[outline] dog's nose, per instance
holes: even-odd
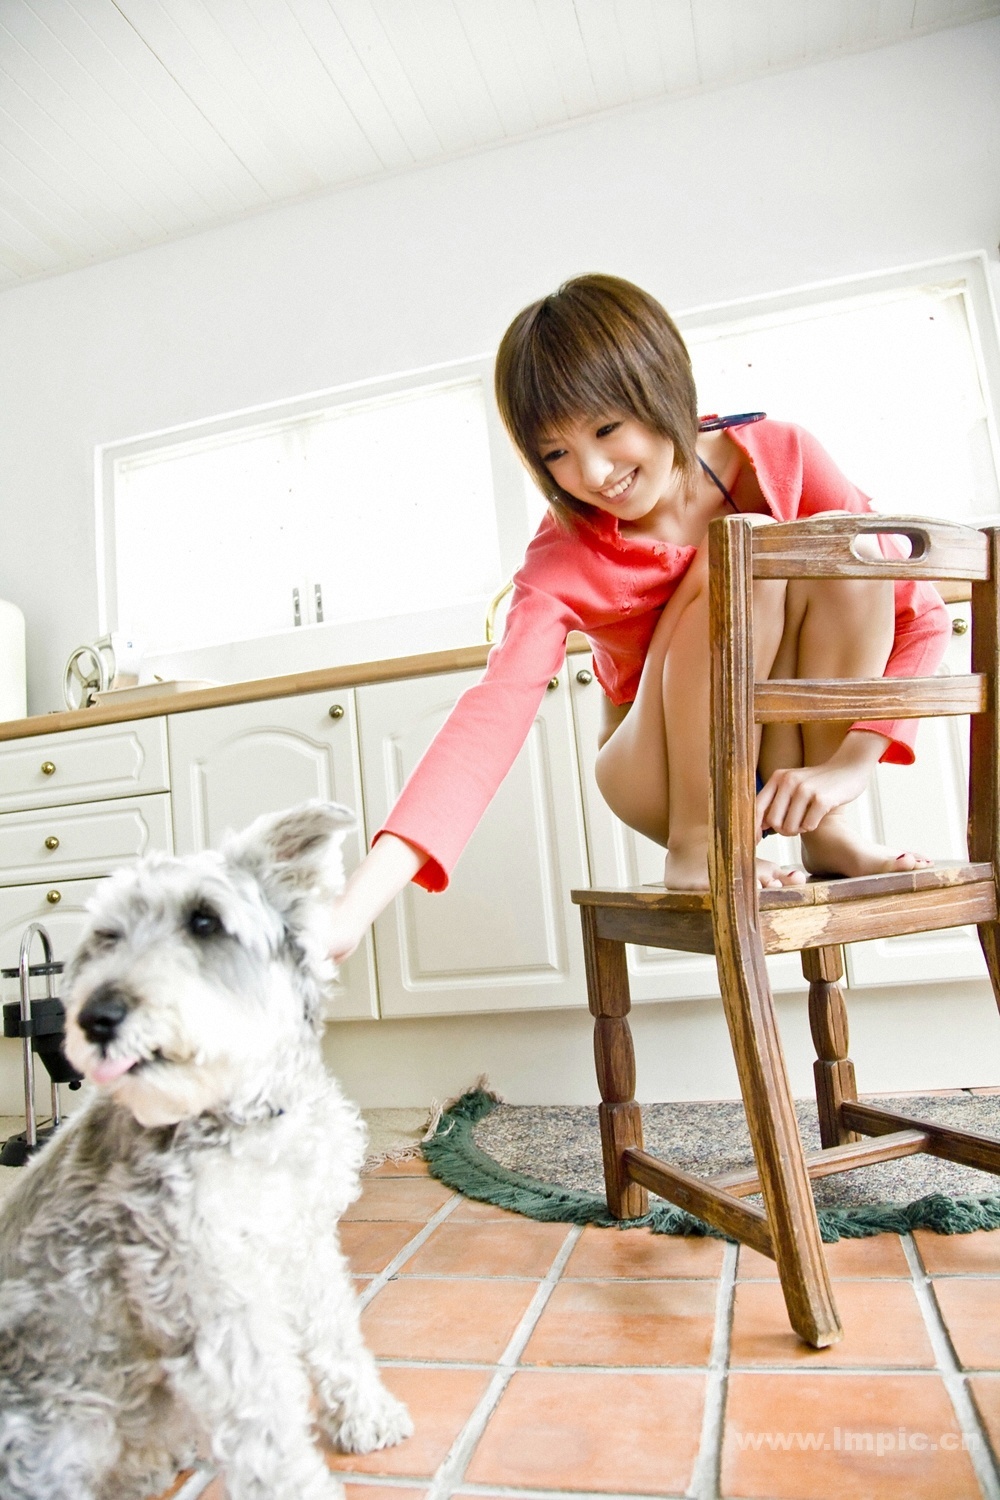
[[[99,986],[82,1006],[77,1018],[77,1022],[89,1041],[95,1044],[105,1044],[111,1041],[128,1012],[129,1006],[124,993],[109,982]]]

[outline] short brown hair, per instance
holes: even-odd
[[[679,330],[659,302],[634,284],[613,276],[590,273],[564,282],[555,292],[526,308],[515,318],[501,340],[495,367],[496,400],[508,433],[547,500],[563,520],[589,513],[589,507],[557,486],[536,449],[540,434],[567,421],[600,416],[616,410],[631,416],[675,444],[675,460],[688,486],[696,473],[697,402],[690,358]]]

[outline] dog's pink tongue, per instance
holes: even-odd
[[[135,1065],[137,1059],[134,1055],[113,1059],[104,1059],[90,1069],[90,1077],[95,1084],[107,1084],[122,1076]]]

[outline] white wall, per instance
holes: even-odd
[[[1000,226],[1000,21],[994,20],[739,86],[622,113],[510,146],[268,212],[234,225],[0,295],[0,485],[4,544],[0,551],[0,595],[20,604],[28,620],[30,708],[38,713],[61,705],[61,667],[70,648],[98,631],[92,459],[95,445],[199,418],[491,349],[515,310],[568,275],[597,268],[632,277],[676,310],[984,247],[994,255]]]

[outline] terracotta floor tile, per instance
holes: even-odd
[[[1000,1368],[1000,1280],[947,1279],[934,1282],[935,1295],[960,1363],[966,1368]]]
[[[569,1231],[566,1224],[547,1224],[519,1218],[509,1221],[453,1224],[449,1221],[441,1225],[407,1263],[401,1274],[512,1277],[542,1278],[547,1274]]]
[[[420,1280],[416,1278],[390,1281],[362,1313],[362,1327],[367,1344],[378,1357],[440,1361],[494,1361],[499,1358],[538,1287],[533,1281]]]
[[[991,1445],[995,1454],[1000,1454],[1000,1375],[977,1375],[970,1378],[968,1382]]]
[[[369,1275],[381,1272],[410,1239],[420,1230],[420,1225],[411,1221],[384,1220],[341,1221],[339,1232],[341,1246],[349,1262],[352,1272],[357,1275]]]
[[[347,1500],[423,1500],[427,1493],[425,1489],[415,1489],[407,1487],[353,1484],[347,1482],[345,1486]]]
[[[523,1220],[526,1216],[486,1203],[470,1198],[462,1197],[452,1216],[456,1222],[477,1222],[485,1220],[498,1220],[509,1222]]]
[[[582,1277],[643,1279],[663,1279],[673,1277],[697,1278],[716,1277],[721,1273],[724,1251],[723,1241],[709,1237],[657,1235],[644,1228],[624,1230],[586,1226],[563,1272],[564,1278]]]
[[[562,1282],[554,1289],[522,1356],[524,1364],[611,1365],[706,1365],[710,1352],[715,1321],[716,1285],[709,1281],[633,1282],[619,1281]]]
[[[701,1375],[519,1371],[514,1375],[488,1425],[465,1475],[467,1482],[552,1489],[575,1489],[612,1494],[633,1493],[658,1495],[683,1493],[689,1482],[698,1446],[705,1385]]]
[[[828,1366],[933,1367],[935,1361],[913,1288],[907,1283],[886,1280],[861,1282],[844,1281],[835,1283],[835,1297],[844,1331],[843,1341],[820,1351],[805,1345],[791,1330],[778,1282],[745,1282],[737,1285],[731,1344],[731,1365],[811,1364]]]
[[[730,1376],[725,1419],[721,1493],[728,1500],[767,1496],[767,1500],[945,1500],[975,1500],[981,1493],[943,1382],[936,1376],[870,1376],[797,1372],[793,1374],[737,1373]]]
[[[397,1367],[389,1366],[382,1369],[381,1373],[387,1387],[407,1404],[415,1425],[414,1435],[402,1443],[367,1455],[340,1454],[327,1450],[327,1462],[333,1470],[359,1473],[424,1478],[432,1476],[443,1460],[483,1394],[492,1375],[492,1371]],[[369,1500],[373,1492],[358,1485],[359,1500]]]
[[[343,1217],[344,1222],[360,1220],[406,1220],[423,1223],[452,1197],[452,1191],[433,1179],[373,1177],[365,1180],[361,1197],[356,1203],[352,1204]]]
[[[426,1489],[406,1487],[354,1484],[347,1482],[345,1486],[347,1500],[423,1500],[427,1493]],[[201,1494],[198,1500],[228,1500],[227,1493],[221,1479],[215,1479]],[[173,1489],[159,1500],[171,1500],[175,1493]]]
[[[407,1487],[353,1484],[346,1482],[345,1489],[347,1500],[423,1500],[427,1493],[425,1489],[415,1489]]]
[[[823,1247],[830,1278],[909,1278],[910,1273],[900,1237],[896,1234],[881,1234],[863,1239],[843,1239]],[[777,1269],[774,1261],[749,1247],[740,1246],[737,1275],[739,1279],[777,1279]]]
[[[930,1275],[955,1274],[1000,1274],[1000,1232],[980,1230],[965,1234],[943,1235],[924,1230],[915,1230],[914,1235],[925,1268]]]
[[[429,1175],[429,1169],[425,1158],[421,1155],[395,1160],[388,1160],[371,1167],[363,1168],[362,1177],[405,1177],[420,1176],[425,1177]]]

